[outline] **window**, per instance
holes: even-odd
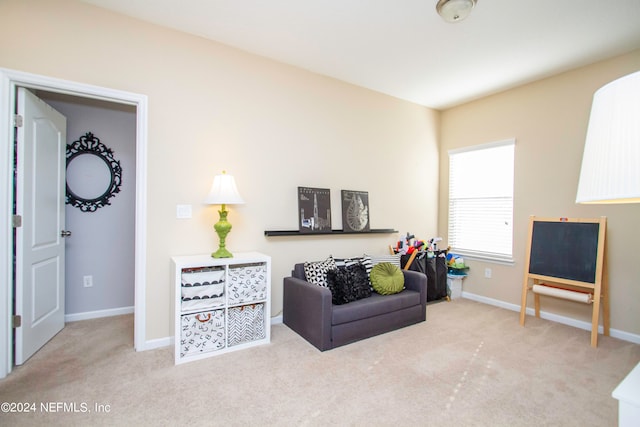
[[[514,155],[515,139],[449,151],[449,219],[448,242],[454,252],[470,256],[500,261],[512,261]]]

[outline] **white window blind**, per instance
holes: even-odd
[[[502,141],[463,149],[449,151],[449,217],[448,242],[454,252],[491,259],[506,261],[512,260],[514,155],[515,140]]]

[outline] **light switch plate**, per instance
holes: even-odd
[[[176,208],[176,218],[179,219],[187,219],[192,218],[192,206],[190,205],[177,205]]]

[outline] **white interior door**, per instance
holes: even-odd
[[[17,114],[22,117],[22,126],[17,126],[15,208],[16,214],[22,217],[22,226],[16,228],[16,263],[15,314],[21,316],[21,325],[15,329],[15,365],[21,365],[64,327],[65,277],[65,247],[63,235],[65,224],[66,118],[26,89],[17,88]]]

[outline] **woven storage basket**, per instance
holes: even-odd
[[[264,305],[263,303],[229,308],[228,313],[229,318],[228,321],[229,346],[231,346],[258,340],[265,338],[265,328]]]
[[[181,346],[180,351],[181,357],[188,355],[218,350],[225,347],[225,327],[224,310],[214,310],[212,311],[203,312],[181,316]]]

